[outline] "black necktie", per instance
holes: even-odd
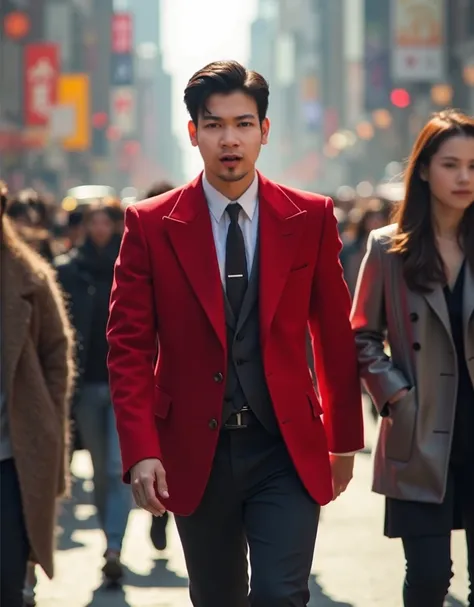
[[[232,203],[225,207],[231,222],[228,229],[226,244],[225,279],[227,296],[235,316],[238,317],[248,284],[248,277],[245,246],[243,234],[238,222],[239,214],[243,207],[238,203]]]

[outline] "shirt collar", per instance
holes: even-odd
[[[202,183],[204,192],[210,211],[218,223],[220,221],[229,202],[238,202],[232,201],[215,189],[209,182],[203,173]],[[249,219],[252,221],[257,205],[258,193],[258,177],[256,173],[254,180],[248,188],[238,200],[239,203]]]

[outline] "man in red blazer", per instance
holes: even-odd
[[[354,453],[363,447],[362,410],[355,349],[349,320],[350,300],[338,258],[340,243],[331,199],[277,185],[256,172],[255,165],[262,145],[268,141],[268,84],[262,76],[232,61],[212,63],[195,74],[186,86],[185,102],[191,118],[188,126],[191,143],[198,147],[204,162],[204,172],[190,184],[127,208],[121,251],[116,267],[108,330],[110,379],[122,452],[125,482],[131,482],[137,505],[160,517],[167,509],[174,512],[188,567],[191,599],[195,607],[302,607],[309,602],[308,585],[320,508],[344,491],[352,477]],[[309,325],[320,397],[314,389],[306,358],[306,333]],[[248,594],[247,546],[250,554],[252,577]]]

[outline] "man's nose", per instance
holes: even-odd
[[[225,147],[234,147],[239,144],[239,140],[235,129],[231,127],[227,127],[222,129],[221,144]]]

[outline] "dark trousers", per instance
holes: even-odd
[[[296,472],[281,438],[271,436],[258,425],[243,429],[222,431],[208,485],[202,500],[196,511],[189,517],[176,516],[176,523],[183,547],[190,583],[190,595],[194,607],[302,607],[309,603],[308,581],[312,563],[320,509],[304,488]],[[250,557],[251,579],[249,596],[247,549]]]
[[[8,607],[23,607],[23,590],[29,553],[29,545],[22,508],[22,503],[17,474],[13,458],[0,462],[0,497],[1,501],[0,516],[0,605]]]
[[[427,536],[404,538],[403,543],[406,560],[406,575],[403,593],[405,607],[443,607],[446,596],[448,592],[452,576],[451,545],[451,534],[436,536]],[[470,592],[467,607],[474,607],[474,526],[466,531],[468,551],[468,565],[470,584]]]

